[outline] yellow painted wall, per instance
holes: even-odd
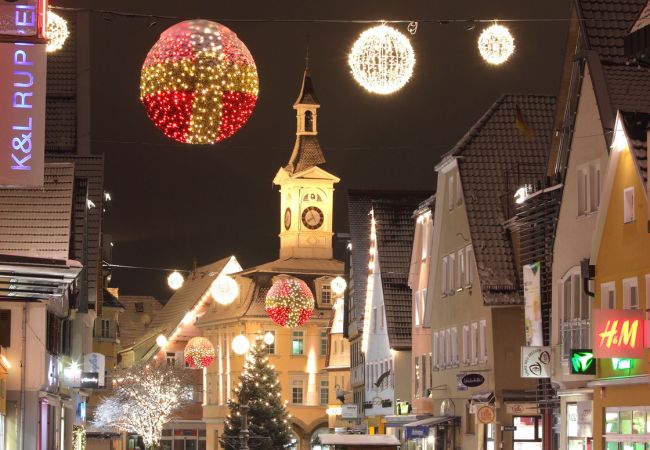
[[[6,405],[7,387],[8,369],[3,365],[0,360],[0,415],[6,415]]]
[[[650,235],[647,230],[648,212],[645,190],[636,169],[633,157],[627,148],[612,157],[618,159],[618,164],[610,163],[610,167],[615,169],[612,187],[596,262],[595,292],[596,296],[594,306],[598,309],[602,304],[601,283],[615,282],[617,309],[623,309],[623,279],[637,276],[638,287],[639,309],[644,311],[647,302],[646,275],[650,273]],[[595,450],[600,450],[604,447],[603,431],[605,408],[615,406],[650,406],[650,391],[647,384],[598,387],[594,388],[593,433]],[[644,359],[633,360],[633,367],[629,370],[614,372],[611,359],[599,359],[597,379],[648,374],[648,350],[646,350]],[[634,185],[635,193],[635,220],[630,223],[624,223],[624,189]]]

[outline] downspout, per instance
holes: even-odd
[[[21,371],[20,380],[20,423],[19,446],[20,450],[24,450],[24,436],[25,414],[25,371],[26,349],[26,338],[27,316],[27,303],[23,301],[22,333],[22,339],[21,360],[20,367]]]

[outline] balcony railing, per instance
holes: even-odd
[[[562,355],[562,359],[567,360],[570,356],[571,349],[583,349],[590,348],[590,335],[591,333],[590,320],[586,319],[572,319],[568,321],[561,322]]]

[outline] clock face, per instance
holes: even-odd
[[[286,208],[284,218],[284,226],[286,230],[289,230],[291,226],[292,213],[290,208]]]
[[[303,210],[302,215],[302,223],[309,229],[315,230],[321,227],[324,221],[324,217],[322,211],[317,207],[313,206],[309,206]]]

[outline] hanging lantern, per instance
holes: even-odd
[[[140,86],[140,98],[150,119],[166,136],[179,142],[191,144],[211,144],[230,137],[247,122],[257,101],[259,82],[254,60],[248,49],[232,30],[220,24],[206,20],[189,20],[177,24],[164,31],[158,41],[148,53],[142,68]]]
[[[383,24],[369,29],[362,33],[354,44],[348,58],[348,62],[354,78],[359,84],[370,92],[380,94],[391,94],[402,88],[412,76],[415,60],[414,51],[407,37],[392,27]]]
[[[331,281],[331,290],[337,295],[342,295],[345,291],[347,284],[345,279],[339,276],[338,276]]]
[[[275,341],[275,337],[274,333],[269,331],[264,334],[263,339],[264,343],[268,346],[272,345]]]
[[[46,31],[47,39],[46,51],[49,53],[62,49],[70,33],[65,19],[48,9],[47,18],[47,27]]]
[[[211,365],[215,358],[215,349],[212,343],[207,338],[201,337],[193,337],[187,344],[184,351],[185,357],[185,361],[190,368],[195,369],[201,369]]]
[[[168,276],[167,281],[170,288],[174,290],[178,290],[183,285],[184,281],[183,275],[178,272],[178,271],[174,271]]]
[[[250,342],[248,338],[243,334],[241,334],[233,338],[232,344],[232,348],[234,352],[238,355],[243,355],[249,350],[250,346]]]
[[[499,65],[508,60],[514,51],[514,38],[506,27],[495,23],[489,27],[483,30],[478,40],[478,45],[479,51],[484,60],[490,64]]]
[[[277,324],[290,328],[302,325],[310,319],[313,313],[314,307],[314,296],[305,282],[297,278],[291,277],[283,277],[276,280],[266,295],[265,306],[268,316]]]
[[[210,293],[216,302],[223,305],[227,305],[232,303],[236,299],[239,294],[239,287],[236,281],[231,277],[222,273],[213,282],[210,288]]]

